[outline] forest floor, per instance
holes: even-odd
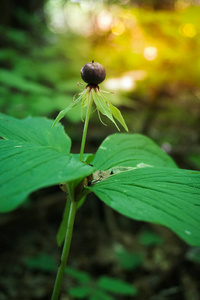
[[[138,291],[136,296],[125,296],[115,293],[111,295],[112,299],[123,300],[129,299],[142,300],[200,300],[200,264],[191,261],[191,254],[194,249],[183,242],[169,230],[161,226],[132,221],[110,210],[91,194],[77,214],[68,265],[73,269],[89,274],[94,286],[96,281],[103,276],[107,276],[119,279],[135,286]],[[57,187],[51,187],[32,194],[24,206],[11,213],[0,216],[0,263],[1,267],[0,274],[0,300],[34,300],[38,299],[45,300],[50,300],[56,273],[56,268],[51,269],[49,257],[58,265],[62,248],[56,245],[56,237],[65,203],[65,194]],[[78,285],[77,279],[69,275],[65,275],[60,300],[66,300],[79,299],[69,295],[69,289]],[[38,257],[43,257],[41,265],[37,261]],[[36,258],[35,263],[29,263]],[[145,236],[147,232],[151,234]]]

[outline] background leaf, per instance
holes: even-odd
[[[29,193],[40,188],[53,185],[62,182],[67,182],[81,179],[92,173],[92,167],[82,163],[78,160],[76,155],[68,154],[70,147],[70,138],[65,134],[61,125],[57,125],[55,129],[51,127],[53,122],[44,118],[28,118],[24,120],[19,120],[12,118],[1,116],[0,121],[2,126],[0,134],[5,138],[9,138],[11,140],[0,140],[0,154],[1,158],[0,165],[1,172],[0,177],[1,194],[0,207],[0,212],[6,212],[16,208],[25,200]]]
[[[78,286],[76,287],[71,287],[68,292],[69,292],[69,295],[76,298],[77,299],[85,299],[91,292],[91,288],[87,286]]]
[[[99,148],[92,163],[96,170],[105,170],[114,167],[119,166],[136,167],[137,165],[142,163],[157,167],[169,167],[176,168],[176,165],[172,159],[158,146],[151,140],[143,135],[137,134],[116,133],[107,137],[103,142]]]
[[[137,293],[137,291],[135,287],[123,281],[118,279],[112,278],[106,276],[102,276],[98,281],[98,287],[99,287],[107,291],[122,295],[136,295]]]
[[[196,171],[183,170],[179,169],[157,168],[140,168],[134,170],[113,175],[89,188],[92,191],[106,204],[120,213],[135,220],[146,221],[160,224],[168,227],[178,234],[179,236],[192,245],[200,245],[200,173]]]

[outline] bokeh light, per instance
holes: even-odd
[[[157,52],[157,48],[150,46],[149,46],[145,48],[143,52],[143,55],[146,60],[151,61],[155,59],[156,59],[158,53]]]
[[[113,78],[107,79],[104,85],[105,85],[106,89],[114,91],[129,91],[134,89],[135,87],[135,83],[133,79],[129,76],[124,76],[120,78]]]
[[[192,38],[197,34],[196,28],[194,24],[190,23],[185,23],[187,24],[181,25],[179,30],[184,36]]]
[[[125,30],[125,26],[123,22],[119,20],[117,21],[116,21],[111,29],[111,30],[113,34],[118,36],[119,35],[123,34]]]
[[[112,14],[108,11],[106,10],[101,11],[100,13],[97,17],[97,25],[99,29],[103,31],[107,31],[110,30],[111,26],[112,26],[113,20]]]

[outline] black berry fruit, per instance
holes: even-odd
[[[92,61],[91,63],[88,63],[83,66],[81,70],[81,76],[84,81],[90,85],[97,85],[104,81],[104,80],[106,76],[106,72],[104,67],[100,64],[96,62]]]

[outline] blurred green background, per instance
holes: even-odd
[[[0,112],[22,119],[27,116],[44,116],[54,119],[60,111],[70,104],[74,97],[86,85],[76,85],[81,81],[80,70],[83,65],[94,60],[100,63],[105,67],[107,74],[106,80],[99,86],[104,90],[115,93],[108,94],[109,100],[121,110],[131,133],[141,133],[150,137],[175,159],[178,165],[183,168],[200,170],[200,8],[198,0],[123,0],[119,1],[109,0],[9,0],[1,2],[0,19]],[[95,289],[97,280],[105,275],[120,279],[135,285],[139,291],[134,300],[199,300],[199,249],[189,247],[170,231],[160,226],[130,220],[112,211],[90,194],[77,216],[69,261],[69,267],[87,272],[92,277],[90,285]],[[60,250],[56,244],[56,237],[65,204],[65,196],[57,186],[34,192],[24,205],[14,212],[1,216],[0,255],[0,300],[50,299],[55,277],[55,268],[49,269],[53,257],[53,263],[59,262]],[[115,127],[108,119],[101,117],[108,126],[100,124],[96,110],[91,117],[87,140],[86,151],[95,153],[102,140],[108,135],[117,131]],[[72,140],[72,152],[79,153],[83,125],[79,108],[72,111],[61,121]],[[70,294],[70,288],[76,287],[76,282],[69,276],[63,286],[62,300],[79,299]],[[118,295],[113,298],[91,298],[124,300],[133,298]]]

